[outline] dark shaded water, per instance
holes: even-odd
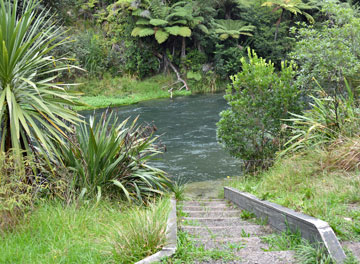
[[[192,182],[218,179],[241,174],[241,162],[230,157],[216,140],[216,123],[219,119],[219,113],[226,108],[226,102],[223,98],[223,94],[212,94],[208,95],[202,95],[182,97],[178,97],[172,100],[168,99],[155,100],[143,102],[135,105],[113,108],[113,111],[118,113],[120,119],[124,119],[130,116],[133,117],[140,115],[139,121],[148,123],[153,122],[158,129],[157,134],[163,134],[161,137],[161,142],[166,145],[167,152],[163,154],[161,160],[153,162],[160,168],[167,172],[172,177],[178,177],[185,178]],[[97,110],[95,114],[100,114],[105,110]],[[88,115],[94,111],[82,113]]]

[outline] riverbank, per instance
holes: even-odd
[[[124,105],[129,105],[144,101],[163,98],[170,98],[170,94],[168,90],[175,82],[173,75],[165,75],[161,74],[143,80],[139,80],[128,77],[113,77],[105,75],[103,79],[95,79],[79,78],[76,82],[81,84],[72,89],[74,91],[79,92],[84,95],[80,97],[80,101],[85,104],[82,106],[76,106],[74,110],[88,110],[100,108],[113,107]],[[191,91],[182,90],[180,91],[174,86],[173,96],[185,96],[198,93],[210,92],[202,83],[197,83],[191,86]],[[216,89],[211,90],[211,92],[220,91],[222,86],[225,90],[226,84],[218,85]]]
[[[237,177],[232,178],[225,183],[225,185],[253,194],[261,199],[268,200],[281,205],[326,221],[332,228],[341,240],[346,241],[360,242],[360,176],[357,170],[350,170],[346,171],[330,162],[331,156],[329,152],[320,149],[316,149],[306,153],[302,153],[297,155],[279,160],[272,168],[255,176]]]

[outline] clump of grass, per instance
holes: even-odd
[[[240,216],[242,219],[247,220],[252,219],[256,217],[255,214],[246,210],[242,210]]]
[[[176,200],[178,201],[182,201],[186,199],[185,191],[188,180],[184,178],[179,178],[174,179],[171,186],[171,191],[172,191],[174,195]]]
[[[142,208],[135,208],[128,212],[127,218],[119,225],[115,225],[116,232],[113,243],[115,251],[115,258],[118,263],[133,263],[139,260],[155,253],[163,247],[166,241],[166,233],[167,221],[170,210],[170,204],[168,199],[164,199],[155,204],[150,205],[146,209]]]
[[[343,170],[350,171],[359,170],[360,166],[360,138],[359,137],[355,138],[340,138],[337,140],[330,146],[328,155],[325,164],[326,168]]]
[[[295,255],[298,262],[302,264],[333,264],[335,263],[332,259],[328,254],[326,248],[322,245],[320,244],[314,245],[304,240],[301,244],[296,247],[296,255]]]
[[[272,234],[268,236],[265,236],[261,238],[264,242],[269,244],[269,251],[278,251],[293,250],[297,249],[298,246],[302,244],[303,240],[302,242],[301,233],[297,230],[296,232],[292,232],[288,225],[287,224],[287,228],[285,231],[278,234]]]

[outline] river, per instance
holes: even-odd
[[[230,176],[241,175],[241,162],[229,156],[220,144],[216,141],[216,124],[219,119],[219,113],[227,107],[226,101],[223,98],[223,94],[207,94],[182,97],[177,97],[173,99],[161,99],[142,102],[134,105],[117,107],[111,109],[122,119],[139,116],[140,123],[149,123],[153,122],[158,129],[156,133],[161,135],[160,141],[166,145],[167,150],[163,155],[159,156],[160,160],[152,162],[153,164],[167,172],[171,178],[178,178],[188,182],[196,182],[221,179]],[[100,115],[105,109],[100,109],[95,111],[96,115]],[[93,111],[86,111],[81,114],[87,116],[93,113]]]

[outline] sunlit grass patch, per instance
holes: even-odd
[[[127,105],[137,103],[143,101],[162,98],[169,98],[170,94],[167,87],[173,83],[171,76],[159,75],[141,81],[127,77],[116,77],[114,78],[105,76],[102,80],[96,79],[79,79],[78,82],[83,84],[76,88],[76,89],[84,94],[80,99],[83,102],[88,106],[82,106],[76,107],[76,110],[81,110],[99,108],[103,108],[111,106]],[[191,91],[178,91],[174,90],[173,96],[179,96],[190,95]]]

